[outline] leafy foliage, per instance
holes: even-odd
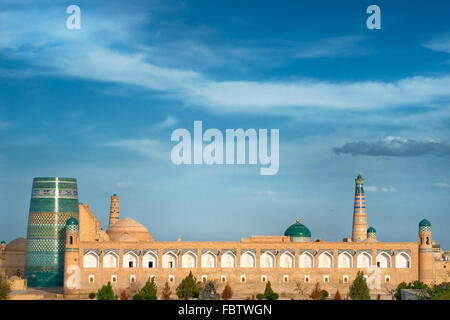
[[[364,276],[363,272],[359,271],[358,270],[357,276],[350,287],[349,293],[349,297],[353,300],[370,300],[370,292],[366,282],[364,278]]]
[[[320,299],[322,295],[322,291],[320,287],[319,283],[316,283],[316,284],[313,290],[310,295],[311,299],[315,300],[319,300]]]
[[[169,285],[167,281],[166,282],[162,292],[162,298],[165,300],[169,300],[170,298],[170,296],[172,292]]]
[[[133,300],[157,300],[157,287],[153,277],[151,280],[147,280],[146,284],[144,286],[137,294],[133,296]]]
[[[342,300],[341,294],[340,294],[339,290],[337,290],[334,297],[334,300]]]
[[[97,295],[97,300],[116,300],[117,298],[114,293],[110,282],[107,282],[109,283],[105,286],[104,284],[101,289],[98,290]]]
[[[233,295],[233,292],[230,285],[227,283],[221,295],[222,299],[227,300],[231,299]]]
[[[188,276],[183,279],[176,289],[176,293],[179,298],[181,299],[198,298],[200,290],[201,290],[201,283],[197,282],[196,278],[192,275],[191,271]]]
[[[89,299],[94,299],[96,296],[95,292],[91,292],[90,294],[89,292]]]
[[[397,300],[401,300],[401,289],[421,289],[429,291],[430,289],[427,285],[420,281],[416,281],[418,280],[408,283],[402,282],[397,286],[397,287],[394,294],[394,298]]]
[[[276,300],[279,298],[279,294],[274,292],[272,288],[271,289],[271,284],[269,280],[266,284],[265,290],[263,294],[258,294],[257,293],[256,298],[260,300],[264,299],[271,300]]]
[[[0,300],[7,300],[8,298],[8,296],[11,290],[10,291],[10,286],[6,278],[0,274]]]
[[[326,290],[322,290],[321,293],[320,300],[325,300],[329,295],[329,294]]]

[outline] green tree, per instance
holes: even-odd
[[[275,293],[271,287],[271,284],[269,280],[266,284],[265,290],[263,294],[257,294],[256,297],[258,299],[277,300],[279,297],[278,293]]]
[[[402,282],[397,286],[397,287],[394,294],[394,298],[397,300],[401,300],[401,289],[421,289],[430,293],[430,289],[431,290],[427,285],[420,281],[416,280],[407,284],[408,283]]]
[[[10,286],[6,278],[0,274],[0,300],[7,300],[8,298],[8,296],[11,290],[10,291]]]
[[[325,300],[329,295],[328,291],[324,290],[322,290],[321,293],[320,300]]]
[[[97,300],[116,300],[117,298],[114,293],[110,282],[107,282],[109,283],[105,286],[104,284],[101,289],[98,290],[97,295]]]
[[[189,274],[189,275],[183,279],[176,289],[176,293],[179,298],[181,299],[198,298],[200,290],[201,290],[201,283],[197,282],[196,278],[193,276],[191,270]]]
[[[153,277],[150,282],[150,280],[147,280],[146,284],[144,286],[139,292],[139,293],[134,296],[133,295],[133,300],[153,300],[157,300],[157,287]],[[137,299],[135,299],[135,296],[138,296]]]
[[[369,289],[365,280],[363,272],[359,271],[358,271],[356,279],[355,279],[350,287],[349,293],[349,297],[353,300],[370,300],[370,294]]]

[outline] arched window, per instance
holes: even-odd
[[[216,263],[217,259],[215,254],[213,252],[209,251],[208,251],[204,253],[203,252],[202,257],[201,264],[202,268],[216,268]]]
[[[146,268],[157,268],[157,255],[150,251],[145,253],[142,259],[143,261],[143,267]]]
[[[256,267],[256,257],[254,253],[249,251],[245,251],[241,256],[241,268],[252,268]]]
[[[378,254],[376,258],[376,263],[377,267],[382,268],[391,268],[391,259],[390,255],[385,252],[382,252]]]
[[[363,252],[359,254],[357,258],[357,268],[367,268],[371,267],[371,255],[366,252]]]
[[[97,268],[99,259],[97,254],[91,251],[90,251],[83,256],[83,267],[86,268]]]
[[[260,267],[263,268],[274,268],[275,266],[275,257],[271,252],[265,251],[260,257]]]
[[[117,254],[113,252],[109,252],[105,254],[103,258],[103,268],[118,268],[119,262],[119,258]]]
[[[196,268],[197,264],[197,257],[193,252],[189,251],[182,255],[182,268]]]
[[[177,255],[172,252],[166,252],[162,257],[163,268],[176,268],[177,266]]]
[[[135,253],[130,251],[123,255],[123,267],[126,268],[137,268],[138,264],[138,257]]]
[[[221,267],[224,268],[234,268],[236,265],[236,257],[232,252],[228,251],[224,253],[221,258]]]
[[[313,268],[314,264],[314,258],[312,254],[308,252],[303,252],[299,257],[299,264],[300,268]]]
[[[407,253],[403,252],[402,252],[396,255],[396,268],[410,268],[410,261],[411,261],[410,257]]]
[[[330,253],[326,252],[322,252],[319,256],[318,258],[319,268],[332,268],[333,264],[333,257]]]
[[[352,255],[347,252],[343,252],[339,254],[338,259],[338,268],[352,268],[353,266],[353,260]]]
[[[295,257],[294,257],[292,253],[288,252],[285,252],[280,255],[280,267],[285,268],[293,268],[294,266]]]

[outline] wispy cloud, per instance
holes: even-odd
[[[136,86],[164,93],[166,97],[179,99],[184,105],[201,106],[215,112],[257,112],[290,114],[294,108],[317,108],[347,110],[364,110],[401,107],[406,106],[427,106],[437,101],[450,98],[450,76],[431,77],[409,77],[394,81],[369,81],[333,82],[314,79],[247,81],[219,81],[193,66],[177,66],[173,63],[158,65],[158,59],[153,59],[152,50],[136,44],[136,31],[145,21],[145,13],[137,12],[132,15],[122,15],[116,12],[104,16],[96,15],[95,10],[86,12],[81,30],[67,30],[61,20],[60,8],[37,11],[35,7],[0,12],[0,19],[4,21],[0,46],[7,57],[26,60],[37,68],[56,75],[74,77],[97,81]],[[358,36],[346,36],[320,40],[315,43],[300,45],[301,50],[295,53],[299,57],[319,57],[333,54],[344,55],[350,53],[364,37]],[[32,28],[21,21],[33,21],[38,15],[41,22]],[[198,46],[198,52],[212,53],[203,43]],[[157,42],[153,52],[159,49]],[[126,44],[127,50],[122,49]]]
[[[178,123],[178,119],[172,116],[167,116],[166,119],[159,123],[154,126],[155,130],[160,130],[168,128],[172,128],[174,126]]]
[[[274,196],[277,194],[274,191],[270,190],[258,190],[260,191],[256,191],[255,194],[257,196]]]
[[[410,139],[405,139],[397,137],[388,137],[382,140],[370,142],[366,142],[362,141],[358,142],[350,142],[346,143],[341,147],[333,148],[333,152],[338,155],[343,154],[359,155],[378,156],[391,156],[408,157],[425,155],[446,156],[450,156],[450,145],[446,143],[431,141],[418,141]]]
[[[341,36],[339,37],[327,38],[318,40],[312,43],[303,44],[298,46],[298,53],[295,55],[299,58],[314,58],[325,57],[358,55],[369,54],[370,50],[358,44],[363,40],[367,38],[363,36]]]
[[[450,189],[450,184],[446,182],[437,182],[432,185],[433,190],[434,189]]]
[[[386,192],[384,193],[391,192],[396,192],[398,191],[397,188],[391,187],[380,187],[368,185],[369,186],[365,186],[364,189],[367,192]]]
[[[450,53],[450,33],[446,33],[439,36],[435,38],[424,44],[425,47],[431,50],[441,52]]]
[[[122,139],[124,140],[112,141],[97,145],[100,147],[116,147],[129,150],[137,153],[145,157],[150,159],[161,160],[168,160],[168,152],[163,152],[159,141],[152,139]]]

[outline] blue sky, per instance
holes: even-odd
[[[105,229],[109,210],[109,196],[116,191],[121,197],[121,217],[129,216],[144,224],[157,240],[235,240],[252,235],[280,235],[297,217],[310,228],[313,237],[337,242],[351,234],[354,180],[359,170],[365,179],[369,226],[375,226],[380,241],[416,241],[419,220],[426,217],[433,224],[433,239],[449,249],[450,199],[450,4],[446,1],[239,1],[75,1],[24,1],[0,0],[0,238],[8,241],[26,234],[32,178],[39,176],[77,177],[81,202],[89,204]],[[261,176],[257,166],[176,166],[170,161],[171,133],[176,128],[193,129],[193,120],[203,120],[203,128],[275,128],[280,129],[280,169],[276,176]],[[365,9],[373,3],[381,7],[381,30],[367,30]],[[81,7],[81,30],[68,30],[66,8],[73,3]]]

